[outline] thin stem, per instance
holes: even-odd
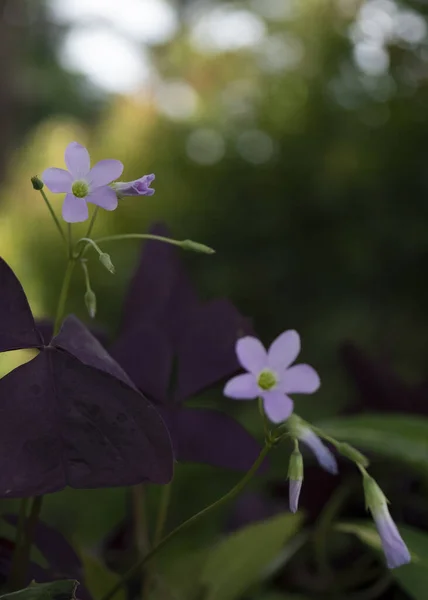
[[[133,486],[131,490],[132,495],[133,513],[133,518],[135,534],[135,541],[139,560],[143,559],[149,550],[150,544],[147,525],[145,494],[145,489],[143,484],[138,484],[140,485]],[[147,584],[147,579],[144,575],[144,571],[142,568],[141,573],[141,597],[144,598]]]
[[[89,273],[87,265],[86,260],[81,260],[80,262],[82,269],[84,273],[85,285],[87,291],[91,291],[92,289],[90,284],[90,280]]]
[[[161,541],[166,522],[171,496],[172,483],[163,486],[160,503],[159,510],[157,516],[156,526],[153,541],[153,546],[157,546]]]
[[[103,254],[103,252],[99,247],[95,241],[90,238],[86,237],[82,238],[80,238],[76,244],[76,246],[81,242],[86,242],[87,244],[84,248],[78,255],[78,257],[83,257],[90,245],[97,251],[99,255]]]
[[[87,244],[84,248],[81,254],[83,256],[87,251],[91,242],[97,244],[105,242],[135,239],[147,239],[159,241],[171,244],[180,247],[183,243],[182,241],[169,238],[152,234],[121,234],[117,235],[102,237],[97,239],[93,241],[88,239],[89,236],[82,238],[78,241],[76,245],[86,240]]]
[[[85,237],[88,238],[90,238],[95,222],[96,219],[99,211],[99,207],[97,206],[96,206],[91,219],[90,224],[89,226]]]
[[[143,559],[139,561],[124,574],[118,583],[111,588],[111,590],[100,600],[109,600],[130,580],[173,538],[179,533],[194,523],[214,509],[238,495],[255,474],[271,448],[271,444],[267,441],[266,443],[250,470],[246,474],[232,489],[219,499],[212,504],[206,507],[182,523],[162,539]]]
[[[9,579],[8,587],[12,591],[20,588],[20,557],[22,550],[22,544],[25,528],[27,511],[29,502],[29,498],[23,498],[20,503],[18,519],[15,540],[15,545]]]
[[[42,188],[42,190],[39,190],[48,208],[51,215],[60,234],[65,244],[66,243],[67,244],[66,236],[56,215],[45,193]]]
[[[55,320],[54,327],[53,336],[57,335],[60,329],[63,316],[68,295],[71,279],[74,267],[76,262],[75,259],[69,259],[64,277],[59,299],[58,304]]]
[[[32,503],[29,516],[26,520],[22,534],[22,538],[18,553],[16,564],[13,585],[14,590],[20,589],[24,587],[25,583],[33,538],[41,510],[43,500],[43,496],[37,496],[32,499]]]

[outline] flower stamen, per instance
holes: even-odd
[[[259,374],[257,383],[261,389],[266,391],[271,389],[275,387],[278,381],[277,377],[275,373],[269,369],[265,369]]]
[[[89,193],[89,186],[87,182],[83,180],[77,180],[73,182],[72,187],[72,192],[75,197],[80,198],[85,198]]]

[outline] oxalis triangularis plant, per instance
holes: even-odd
[[[251,326],[228,301],[216,301],[202,305],[169,253],[172,246],[210,255],[215,251],[201,243],[171,239],[162,227],[146,234],[134,233],[92,239],[92,233],[99,209],[113,211],[124,196],[152,196],[154,175],[146,175],[135,181],[119,182],[124,167],[119,160],[105,159],[91,168],[88,150],[74,141],[65,150],[66,169],[50,168],[31,180],[34,188],[42,195],[65,246],[67,261],[53,327],[35,322],[21,284],[7,263],[0,258],[0,352],[33,348],[39,351],[36,357],[0,379],[0,441],[0,497],[22,499],[19,515],[8,520],[16,525],[16,539],[5,591],[21,590],[34,577],[29,555],[37,534],[43,495],[71,486],[78,489],[133,485],[138,494],[142,484],[155,483],[164,485],[153,544],[142,551],[139,560],[101,600],[109,600],[152,561],[159,551],[188,526],[238,495],[257,472],[268,467],[265,459],[271,449],[287,439],[293,444],[288,469],[290,511],[297,512],[304,473],[300,443],[309,447],[322,467],[334,475],[339,469],[334,455],[322,440],[326,440],[342,455],[354,462],[361,474],[367,509],[371,512],[380,536],[389,569],[410,562],[410,555],[390,515],[385,495],[367,470],[369,460],[356,449],[329,436],[296,415],[291,395],[316,393],[320,385],[319,375],[309,364],[294,364],[300,351],[300,335],[292,329],[281,333],[267,349],[251,332]],[[96,314],[96,295],[90,284],[89,261],[95,254],[110,273],[115,273],[111,257],[103,250],[105,244],[130,239],[150,240],[126,301],[122,328],[109,353],[85,325],[72,315],[66,316],[67,297],[74,268],[82,268],[86,287],[84,298],[90,317]],[[229,492],[164,535],[174,460],[191,460],[246,471],[241,480]],[[224,396],[236,401],[257,400],[265,440],[263,448],[230,416],[212,410],[184,408],[184,400],[204,388],[233,374],[224,387]],[[72,223],[88,221],[90,204],[94,205],[86,236],[73,241]],[[60,221],[44,190],[65,194]],[[164,261],[163,284],[150,285],[157,276],[156,260]],[[204,359],[208,347],[217,351],[213,365]],[[142,598],[150,598],[150,580],[148,576],[142,590]],[[172,393],[169,384],[173,370],[176,384]]]

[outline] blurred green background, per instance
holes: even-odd
[[[299,400],[299,413],[311,419],[332,417],[353,406],[357,393],[345,374],[338,350],[345,340],[351,340],[373,355],[385,358],[409,385],[425,379],[428,366],[427,344],[428,174],[428,4],[422,0],[401,3],[391,0],[249,0],[241,2],[184,0],[0,0],[0,56],[3,67],[0,89],[0,252],[20,277],[36,316],[53,316],[65,265],[58,237],[40,195],[31,188],[30,177],[50,166],[63,167],[63,151],[73,139],[87,146],[93,161],[114,157],[125,163],[124,180],[155,172],[155,196],[124,199],[114,213],[103,213],[96,223],[96,235],[145,230],[153,221],[164,220],[177,238],[190,238],[216,248],[214,257],[183,255],[203,297],[229,296],[242,313],[252,318],[258,335],[267,343],[286,328],[296,328],[303,337],[303,360],[315,365],[324,383],[316,397]],[[124,516],[127,502],[126,490],[92,492],[67,491],[47,500],[45,517],[85,544],[92,544]],[[135,241],[107,247],[117,268],[114,278],[94,259],[90,264],[91,279],[98,298],[97,323],[114,336],[124,295],[140,248]],[[178,501],[180,518],[226,489],[237,476],[206,468],[180,465],[183,493],[193,498],[187,507]],[[85,319],[83,276],[77,271],[67,309]],[[252,431],[258,431],[253,408],[244,407],[240,416]],[[3,374],[22,358],[2,356],[0,368]],[[287,457],[279,458],[275,474],[285,479]],[[228,409],[218,390],[206,400]],[[50,195],[56,211],[60,212],[62,197]],[[204,482],[196,494],[191,477]],[[386,477],[395,471],[382,465]],[[203,525],[212,533],[217,523]]]

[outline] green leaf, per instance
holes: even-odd
[[[403,414],[395,414],[381,415],[373,414],[340,418],[323,422],[317,425],[324,431],[337,439],[351,443],[362,449],[371,451],[392,459],[402,461],[422,469],[426,472],[428,468],[428,419],[421,416],[413,417]]]
[[[97,558],[85,553],[79,553],[84,567],[85,579],[85,584],[93,598],[101,598],[115,585],[119,582],[120,578],[118,574],[111,571],[101,562]],[[121,588],[115,596],[115,600],[125,600],[125,593],[124,588]]]
[[[274,517],[264,522],[251,525],[229,536],[224,540],[218,543],[210,552],[201,574],[200,581],[207,591],[205,600],[233,600],[241,596],[249,587],[263,579],[269,567],[278,556],[283,546],[300,528],[303,516],[286,513]]]
[[[75,600],[75,594],[78,584],[77,580],[64,580],[41,584],[34,583],[24,589],[8,594],[0,596],[0,600]]]
[[[412,556],[412,561],[410,564],[391,570],[391,574],[409,595],[416,600],[426,600],[427,596],[428,582],[428,534],[408,526],[399,525],[399,530]],[[374,525],[371,521],[359,521],[361,522],[339,523],[336,527],[339,531],[356,535],[362,542],[373,548],[378,552],[382,552],[381,541]]]

